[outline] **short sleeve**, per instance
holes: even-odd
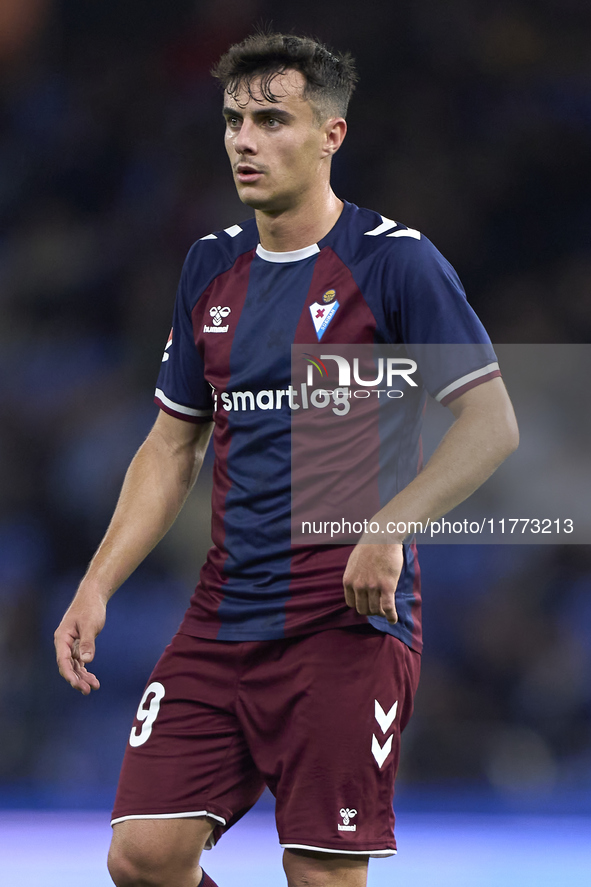
[[[426,389],[437,400],[446,405],[469,389],[500,375],[498,361],[486,330],[467,300],[464,289],[454,269],[428,239],[421,236],[420,240],[411,239],[399,244],[399,252],[390,277],[392,287],[398,295],[397,316],[398,335],[405,344],[410,357],[416,360]]]
[[[195,299],[194,284],[189,285],[189,281],[195,281],[195,273],[188,273],[194,248],[192,248],[185,262],[176,296],[173,318],[173,324],[164,353],[155,394],[155,402],[166,412],[178,418],[192,422],[210,421],[213,414],[211,387],[205,380],[203,360],[195,344],[191,312]]]

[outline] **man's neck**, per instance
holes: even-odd
[[[328,194],[322,194],[300,206],[278,214],[266,213],[261,210],[254,211],[262,247],[272,252],[284,252],[298,250],[316,243],[328,234],[339,218],[344,205],[329,188]]]

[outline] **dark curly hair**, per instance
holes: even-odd
[[[311,38],[275,33],[257,32],[231,47],[221,58],[211,73],[234,99],[242,86],[246,85],[249,95],[254,98],[251,87],[254,78],[260,78],[260,93],[266,101],[277,102],[281,99],[273,92],[273,80],[288,69],[295,69],[304,76],[306,83],[303,95],[313,106],[318,117],[323,120],[331,116],[346,116],[349,101],[358,78],[354,61],[350,54],[332,53],[321,43]]]

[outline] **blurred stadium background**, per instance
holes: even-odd
[[[0,17],[0,807],[109,809],[131,718],[149,670],[182,616],[209,541],[208,480],[205,476],[171,534],[113,600],[95,663],[102,691],[84,700],[60,679],[54,666],[52,634],[109,519],[126,466],[156,417],[152,396],[183,258],[194,239],[249,215],[236,198],[222,145],[220,96],[207,71],[223,50],[260,22],[314,35],[355,55],[362,78],[349,115],[350,133],[334,167],[336,193],[424,231],[455,266],[494,343],[586,343],[591,334],[591,7],[587,0],[424,0],[391,4],[299,1],[291,7],[266,0],[1,0]],[[591,551],[588,547],[473,546],[423,548],[426,652],[416,713],[407,733],[399,787],[399,809],[591,814]]]

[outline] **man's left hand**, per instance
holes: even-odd
[[[398,620],[395,604],[395,593],[398,581],[403,565],[403,549],[401,544],[366,544],[360,543],[355,546],[349,558],[343,579],[345,598],[347,605],[356,609],[359,614],[366,615],[385,616],[390,624],[395,624]]]

